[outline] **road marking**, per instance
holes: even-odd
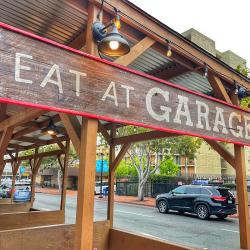
[[[221,229],[222,231],[226,231],[230,232],[239,233],[239,231],[227,229]]]
[[[152,216],[138,213],[128,212],[120,210],[115,210],[115,212],[125,213],[130,214],[137,215],[145,217],[149,217],[152,218],[156,216]]]

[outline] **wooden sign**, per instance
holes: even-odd
[[[250,145],[250,116],[248,112],[237,107],[204,95],[193,92],[164,81],[114,64],[34,35],[19,30],[4,24],[0,24],[0,101],[37,107],[116,122],[137,125],[174,133],[185,134],[245,145]]]

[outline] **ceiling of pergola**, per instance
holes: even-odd
[[[59,43],[69,45],[86,29],[87,19],[87,10],[72,3],[72,1],[60,0],[28,0],[24,1],[20,0],[0,0],[0,21],[50,39]],[[160,51],[152,47],[143,53],[132,63],[128,67],[172,82],[178,85],[184,86],[193,90],[204,93],[210,92],[212,88],[207,80],[196,73],[189,74],[177,63],[172,62],[164,53],[164,50]],[[126,24],[124,24],[121,31],[131,44],[131,47],[143,37],[142,33],[134,30]],[[104,17],[104,22],[108,21],[110,17],[107,13]],[[178,72],[178,77],[172,77],[173,73],[175,73]],[[82,1],[83,4],[88,2],[86,1]],[[110,61],[115,59],[109,58]],[[84,43],[82,46],[84,51]]]

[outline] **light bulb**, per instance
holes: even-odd
[[[120,17],[118,14],[114,20],[114,23],[117,29],[119,30],[121,27]]]
[[[47,130],[47,133],[50,135],[55,135],[56,134],[54,130]]]
[[[172,51],[170,46],[168,46],[167,54],[166,52],[167,57],[171,57],[172,55]]]
[[[119,47],[119,42],[117,41],[110,41],[109,44],[110,49],[113,50],[117,50]]]

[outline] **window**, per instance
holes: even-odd
[[[186,194],[200,194],[200,192],[199,188],[195,187],[187,187],[186,190]]]
[[[211,195],[212,194],[209,190],[205,188],[201,188],[201,194],[206,195]]]
[[[176,194],[185,194],[185,191],[186,187],[185,186],[182,186],[175,188],[172,192]]]
[[[180,156],[181,155],[175,155],[174,157],[175,159],[174,160],[175,164],[180,165],[181,165]]]

